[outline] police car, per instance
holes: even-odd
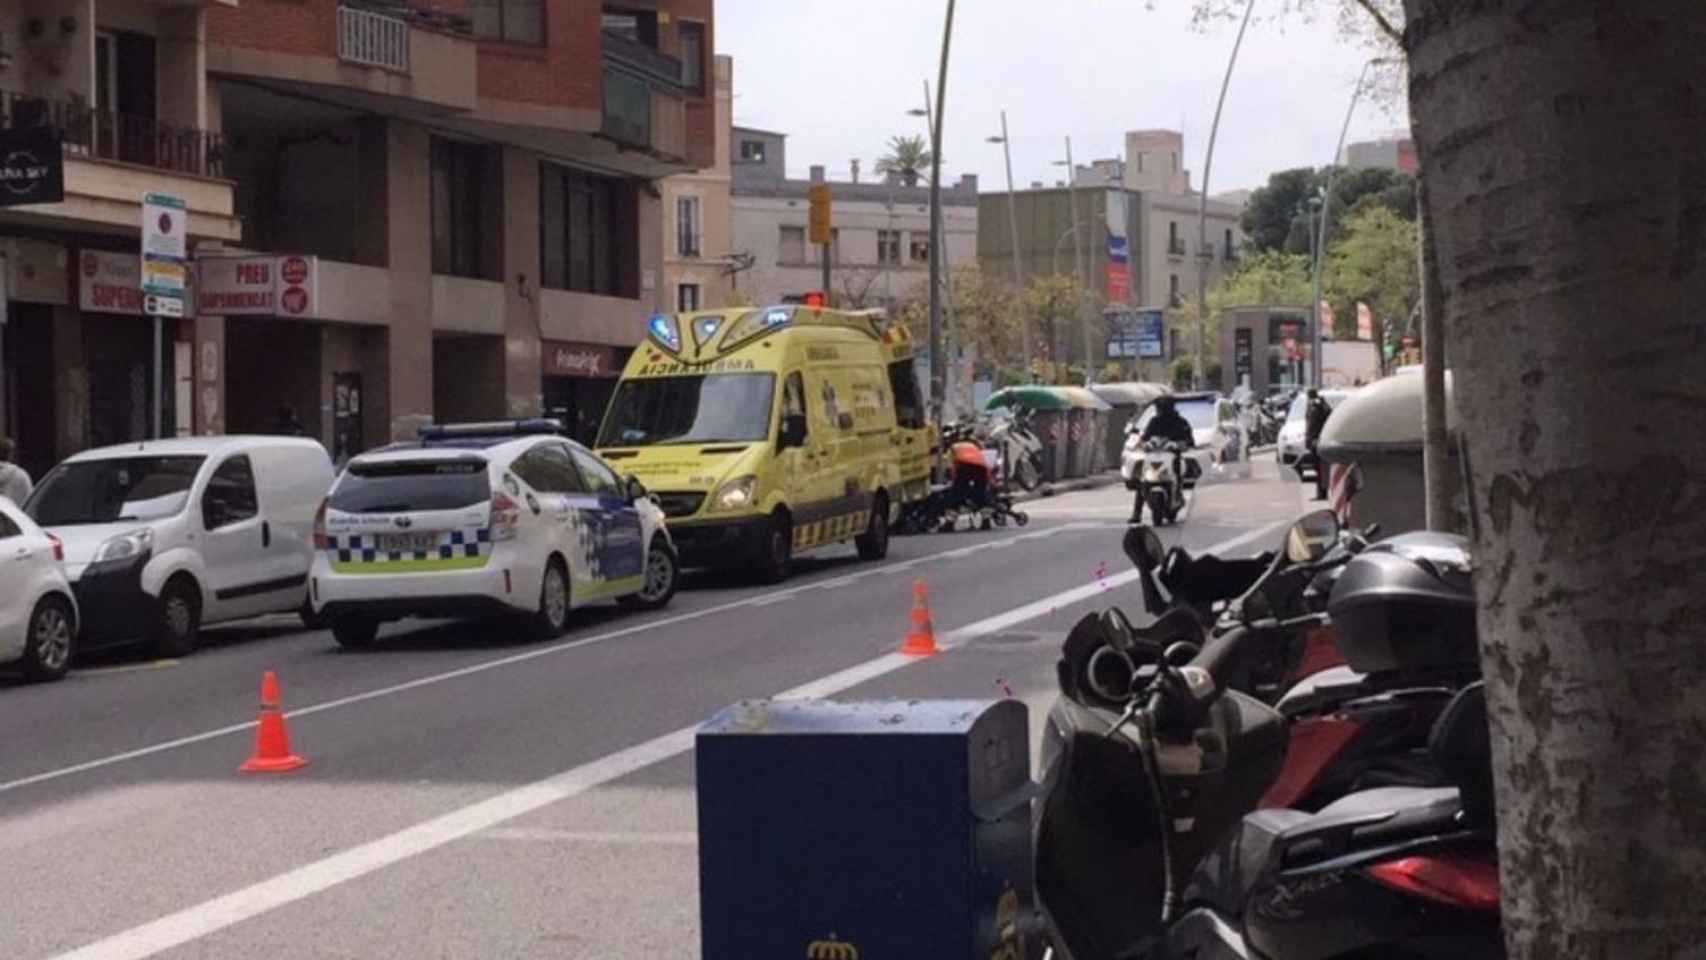
[[[675,592],[679,571],[676,550],[664,525],[663,513],[636,479],[621,480],[598,456],[563,436],[557,420],[539,419],[424,427],[419,442],[395,444],[352,458],[332,487],[314,522],[315,560],[310,578],[311,603],[343,647],[371,645],[381,622],[409,617],[459,617],[504,614],[525,616],[536,637],[560,636],[572,609],[604,599],[647,610],[665,606]]]

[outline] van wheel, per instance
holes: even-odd
[[[538,639],[553,639],[562,635],[566,631],[570,602],[570,589],[568,576],[561,560],[552,558],[548,563],[542,578],[539,609],[533,618],[533,632]]]
[[[889,507],[886,497],[880,494],[874,502],[867,532],[856,537],[855,542],[860,558],[866,561],[875,561],[884,559],[888,551],[890,534],[888,521]]]
[[[37,605],[28,622],[21,668],[25,677],[32,682],[60,680],[66,673],[72,658],[75,630],[70,606],[63,597],[50,595],[42,599]]]
[[[325,629],[326,625],[325,619],[315,612],[311,600],[306,599],[296,613],[305,629],[311,631]]]
[[[792,524],[787,514],[779,511],[773,515],[764,535],[764,540],[758,560],[756,573],[761,582],[771,584],[783,582],[790,576],[792,563]]]
[[[200,593],[194,582],[186,576],[178,576],[167,582],[156,603],[154,620],[150,630],[150,641],[156,652],[162,656],[179,657],[193,653],[199,646]]]
[[[350,617],[339,617],[331,621],[330,628],[335,641],[342,647],[349,649],[358,649],[371,646],[376,638],[380,622],[374,619]]]

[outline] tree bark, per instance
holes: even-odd
[[[1706,431],[1700,428],[1706,336],[1706,164],[1700,158],[1706,99],[1706,5],[1699,0],[1554,0],[1545,4],[1463,0],[1406,0],[1411,104],[1437,252],[1460,413],[1471,456],[1479,621],[1493,737],[1506,934],[1512,958],[1698,958],[1706,941],[1706,771],[1700,760],[1706,729],[1706,588]]]
[[[1459,522],[1453,496],[1458,482],[1452,471],[1445,386],[1446,361],[1444,328],[1445,307],[1431,217],[1426,216],[1426,183],[1418,183],[1417,204],[1423,359],[1423,464],[1426,526],[1429,530],[1458,532]]]

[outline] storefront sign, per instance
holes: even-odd
[[[45,126],[27,126],[0,132],[0,207],[59,202],[63,200],[63,151],[55,133]]]
[[[133,254],[86,250],[79,255],[79,306],[84,311],[137,316],[143,315],[143,296],[141,285],[140,260]]]
[[[198,261],[198,312],[204,315],[304,316],[313,314],[316,303],[317,258],[293,255],[280,257],[265,256],[203,259]]]
[[[610,346],[549,340],[542,343],[542,365],[544,376],[585,377],[617,377],[620,372],[617,368],[615,352]]]

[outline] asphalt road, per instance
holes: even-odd
[[[1141,601],[1118,545],[1130,495],[1111,487],[1032,502],[1029,528],[897,538],[885,563],[861,564],[849,550],[805,561],[790,583],[769,589],[706,573],[693,574],[669,610],[640,616],[605,608],[579,612],[570,635],[550,645],[519,643],[501,625],[392,624],[379,648],[354,654],[285,617],[214,629],[203,652],[175,663],[110,656],[46,687],[0,682],[0,958],[177,958],[636,958],[697,956],[697,865],[691,744],[693,727],[729,702],[780,695],[846,698],[1018,696],[1029,704],[1035,730],[1051,698],[1056,645],[1079,616],[1116,602],[1141,619]],[[1252,478],[1204,486],[1184,525],[1162,535],[1195,551],[1219,546],[1235,556],[1272,546],[1303,505],[1298,485],[1279,479],[1267,459]],[[311,764],[291,775],[255,778],[235,771],[250,749],[260,675],[278,671],[294,747]],[[893,653],[905,633],[913,580],[927,582],[942,656],[912,660]]]

